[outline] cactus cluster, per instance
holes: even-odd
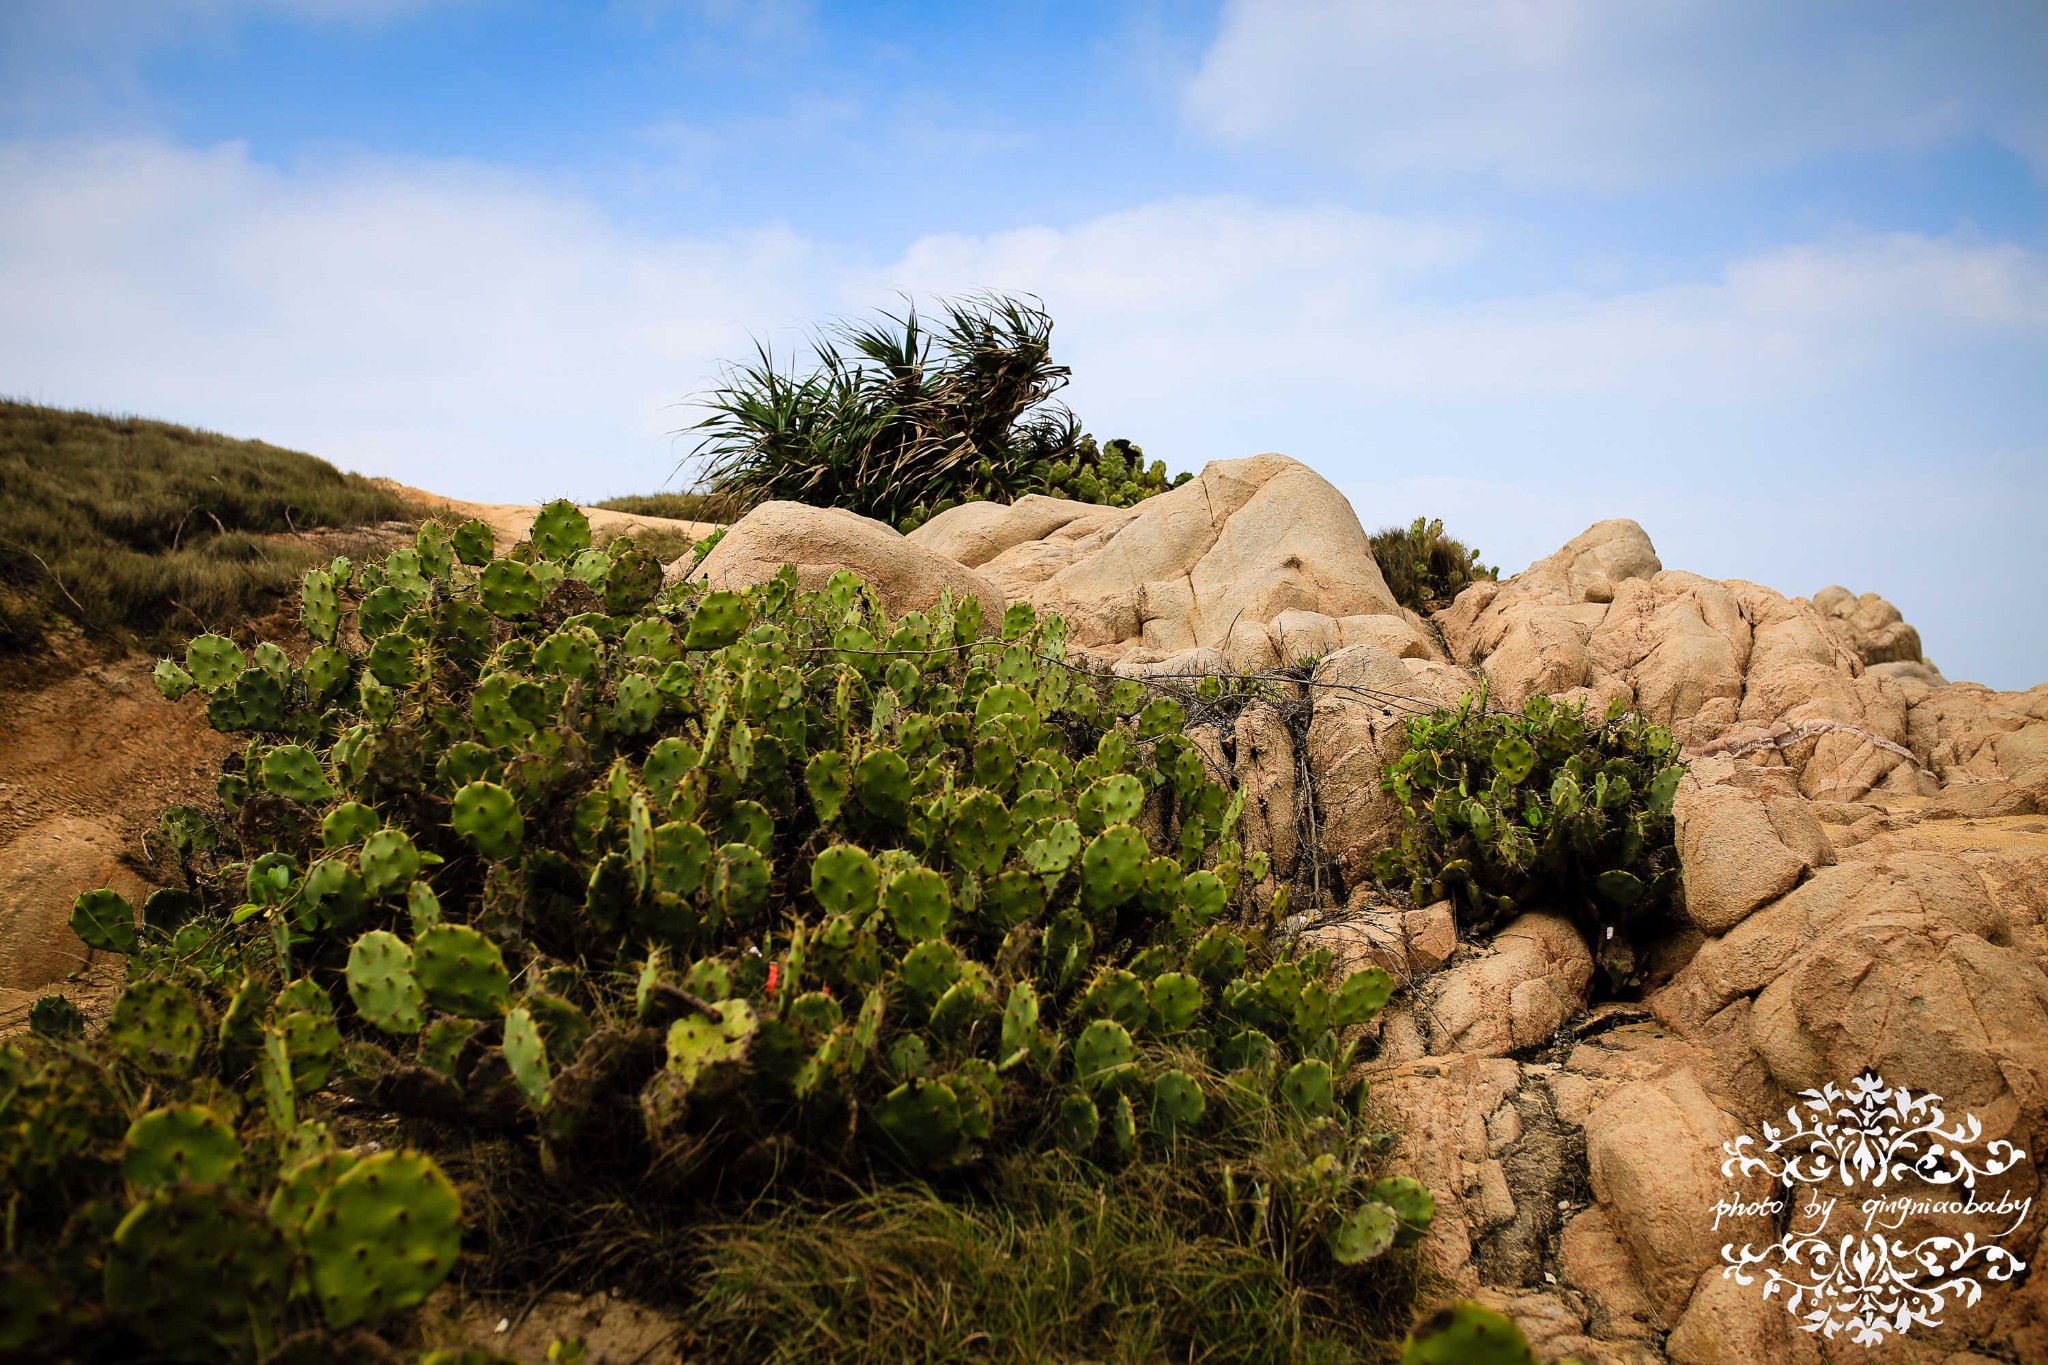
[[[1520,712],[1489,711],[1484,692],[1406,723],[1405,752],[1387,767],[1381,782],[1405,811],[1408,824],[1398,845],[1378,854],[1373,868],[1381,883],[1410,891],[1418,904],[1448,896],[1461,924],[1483,934],[1539,901],[1573,915],[1615,990],[1638,984],[1644,971],[1643,940],[1656,915],[1668,905],[1679,880],[1671,808],[1683,767],[1672,734],[1614,703],[1597,719],[1580,706],[1534,696]]]
[[[303,609],[323,665],[206,638],[159,685],[251,738],[221,779],[222,821],[179,816],[189,886],[142,917],[111,891],[81,896],[73,922],[90,945],[130,954],[130,982],[102,1035],[84,1044],[52,1005],[29,1044],[0,1049],[0,1187],[49,1188],[31,1178],[58,1148],[99,1174],[16,1220],[8,1293],[39,1293],[91,1330],[133,1334],[160,1351],[260,1355],[290,1330],[366,1326],[419,1304],[456,1262],[460,1202],[429,1154],[340,1148],[327,1133],[335,1099],[525,1142],[543,1170],[607,1169],[629,1181],[706,1169],[743,1188],[762,1153],[800,1145],[816,1164],[970,1175],[998,1154],[1061,1149],[1108,1168],[1202,1150],[1219,1231],[1358,1267],[1421,1235],[1433,1208],[1421,1187],[1380,1179],[1354,1051],[1394,984],[1376,967],[1338,978],[1327,951],[1290,957],[1252,891],[1263,873],[1235,836],[1244,798],[1207,778],[1179,703],[1066,666],[1063,623],[1019,606],[988,623],[973,599],[893,618],[853,575],[801,592],[792,571],[742,594],[663,586],[629,540],[594,549],[580,512],[557,502],[504,560],[480,526],[434,527],[379,564],[338,561],[309,575]],[[105,1276],[57,1282],[26,1264],[70,1238]],[[230,1314],[200,1273],[246,1280],[248,1311]],[[84,1047],[132,1079],[73,1067]],[[104,1228],[73,1216],[104,1203]]]

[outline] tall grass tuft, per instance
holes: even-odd
[[[413,516],[408,504],[374,484],[306,454],[155,421],[52,409],[0,399],[0,652],[23,652],[41,643],[51,618],[64,616],[96,636],[154,646],[235,623],[272,606],[308,566],[332,557],[334,547],[294,543],[289,533],[358,526]]]
[[[1370,540],[1376,561],[1397,603],[1425,615],[1449,604],[1471,581],[1496,579],[1499,571],[1480,562],[1478,551],[1445,534],[1442,521],[1417,518],[1407,526],[1388,526],[1372,534]]]

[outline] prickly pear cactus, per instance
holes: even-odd
[[[1403,1344],[1401,1365],[1536,1365],[1536,1358],[1521,1330],[1508,1317],[1467,1300],[1442,1308],[1414,1328]]]
[[[106,1255],[103,1293],[106,1306],[139,1336],[178,1353],[213,1348],[251,1356],[272,1337],[289,1291],[290,1262],[282,1236],[262,1215],[211,1185],[178,1185],[162,1189],[136,1203],[115,1229]]]
[[[488,1018],[502,1012],[509,996],[510,979],[499,948],[474,930],[461,924],[439,923],[422,932],[412,946],[414,975],[429,1004],[449,1013],[470,1018]]]
[[[40,1260],[80,1237],[52,1163],[81,1162],[80,1199],[105,1210],[100,1246],[132,1206],[160,1210],[183,1190],[212,1189],[231,1228],[262,1204],[257,1230],[288,1247],[281,1312],[298,1331],[316,1310],[336,1330],[405,1311],[447,1273],[460,1228],[447,1181],[415,1152],[338,1152],[325,1128],[341,1105],[383,1131],[465,1142],[480,1124],[505,1160],[463,1170],[538,1172],[564,1210],[596,1190],[632,1188],[687,1220],[710,1171],[736,1196],[797,1168],[864,1182],[1053,1156],[1063,1171],[1174,1162],[1195,1236],[1314,1249],[1319,1267],[1393,1260],[1429,1226],[1427,1192],[1375,1174],[1354,1049],[1395,985],[1379,970],[1338,976],[1327,953],[1297,953],[1270,935],[1277,905],[1254,890],[1271,869],[1237,843],[1244,798],[1216,782],[1185,726],[1243,693],[1096,676],[1066,665],[1064,622],[1015,605],[985,632],[978,598],[891,618],[850,573],[805,592],[793,571],[742,593],[663,585],[648,553],[624,540],[593,548],[582,514],[560,503],[502,560],[484,528],[432,529],[382,560],[319,569],[300,596],[313,654],[202,637],[164,677],[204,694],[210,719],[248,738],[221,778],[222,819],[184,813],[163,828],[182,883],[141,917],[111,892],[80,900],[81,937],[126,952],[130,979],[103,1033],[57,1038],[57,1007],[38,1008],[36,1034],[0,1048],[0,1187],[61,1192],[15,1210],[11,1245]],[[124,1303],[175,1293],[148,1260],[162,1236],[146,1231],[122,1254]],[[119,1319],[75,1303],[88,1342]],[[1619,801],[1620,784],[1587,774],[1586,800]]]
[[[138,1118],[130,1127],[123,1144],[121,1163],[123,1176],[137,1193],[148,1193],[168,1184],[188,1182],[225,1184],[241,1161],[241,1148],[229,1126],[216,1114],[200,1105],[175,1105],[154,1109]]]
[[[452,1185],[432,1161],[423,1156],[398,1152],[381,1152],[355,1162],[321,1194],[303,1225],[302,1242],[310,1267],[311,1287],[329,1326],[339,1328],[377,1319],[421,1303],[448,1274],[460,1248],[460,1203]]]
[[[425,993],[413,968],[413,949],[395,934],[375,929],[359,937],[351,948],[344,975],[351,999],[360,1015],[383,1031],[395,1034],[417,1034],[423,1025]]]

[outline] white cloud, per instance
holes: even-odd
[[[779,229],[652,239],[622,231],[584,204],[474,167],[360,162],[289,175],[254,165],[235,144],[196,152],[149,142],[0,149],[0,296],[9,299],[10,326],[0,332],[0,388],[51,401],[140,411],[309,448],[351,466],[473,496],[531,497],[657,485],[674,460],[664,434],[683,420],[672,404],[711,375],[717,358],[742,353],[751,326],[816,310],[824,261],[812,246]]]
[[[1438,178],[1480,173],[1527,185],[1611,188],[1738,170],[1777,170],[1824,152],[1924,147],[1969,133],[2004,141],[2048,174],[2048,11],[2033,0],[1965,0],[1937,7],[1903,0],[1801,5],[1761,0],[1229,0],[1218,35],[1185,92],[1185,111],[1194,122],[1228,143],[1335,157],[1369,174]]]
[[[505,501],[643,491],[666,479],[681,449],[667,437],[693,415],[676,405],[764,334],[784,348],[807,323],[917,295],[994,288],[1037,292],[1057,319],[1056,353],[1077,372],[1072,404],[1099,435],[1132,435],[1181,468],[1270,448],[1300,456],[1359,495],[1368,522],[1443,514],[1514,569],[1602,515],[1639,515],[1678,566],[1750,574],[1805,592],[1839,576],[1896,596],[1944,571],[1954,539],[1912,532],[1916,480],[1983,520],[1969,571],[1983,581],[2023,581],[2028,537],[2013,475],[1982,464],[1987,449],[2037,449],[2045,409],[2030,378],[2048,358],[2048,263],[2038,251],[1969,237],[1855,236],[1760,251],[1694,283],[1628,292],[1473,296],[1495,240],[1487,225],[1218,198],[1172,199],[1065,226],[922,238],[880,263],[772,227],[657,234],[630,230],[559,188],[465,164],[355,160],[282,171],[254,163],[237,144],[194,150],[154,142],[0,144],[1,392],[62,404],[139,412],[275,441],[459,496]],[[1985,625],[1944,645],[1943,663],[2008,683],[2039,676],[2039,647]],[[1834,488],[1859,485],[1870,459],[1945,461],[1893,474],[1880,513],[1841,516]],[[1984,403],[1956,375],[1989,355]]]

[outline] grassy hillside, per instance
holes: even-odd
[[[0,399],[0,652],[23,652],[40,643],[53,617],[68,617],[95,637],[152,645],[229,625],[268,608],[309,566],[330,556],[331,548],[276,538],[281,533],[354,526],[408,517],[408,505],[375,485],[307,454],[155,421],[53,409]]]

